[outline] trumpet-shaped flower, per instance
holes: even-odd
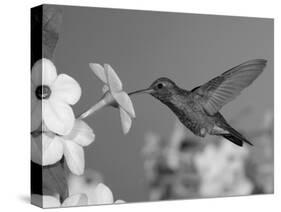
[[[32,157],[32,161],[36,163],[44,166],[53,164],[60,160],[64,154],[64,156],[67,164],[72,173],[79,175],[83,174],[85,165],[84,154],[83,147],[88,145],[92,143],[95,138],[93,131],[84,121],[77,119],[75,122],[74,126],[69,134],[62,136],[57,135],[52,132],[48,131],[43,132],[40,136],[32,136],[32,143],[31,147]]]
[[[32,194],[32,198],[31,196],[32,201],[36,204],[37,203],[42,202],[42,207],[45,208],[49,208],[66,207],[79,206],[88,205],[88,200],[86,195],[84,194],[78,194],[72,195],[67,198],[61,203],[59,199],[57,197],[46,195],[41,196],[43,195]]]
[[[104,95],[100,101],[95,105],[87,111],[80,116],[81,119],[85,118],[105,106],[110,105],[114,107],[118,107],[120,111],[120,115],[122,127],[124,134],[128,133],[131,127],[132,122],[132,118],[135,118],[135,114],[134,110],[133,105],[128,94],[123,91],[123,86],[121,81],[116,73],[110,65],[105,64],[103,68],[100,64],[90,63],[89,65],[92,70],[95,74],[104,84],[103,91]]]
[[[37,61],[32,68],[31,81],[31,130],[33,131],[38,129],[42,123],[42,118],[46,125],[51,131],[60,135],[65,135],[69,133],[73,127],[75,120],[74,114],[70,105],[74,105],[79,99],[81,95],[81,89],[78,83],[74,79],[69,76],[65,74],[57,75],[56,68],[50,60],[44,58]]]

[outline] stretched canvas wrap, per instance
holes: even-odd
[[[31,9],[31,200],[33,204],[44,208],[127,203],[168,200],[239,196],[258,194],[272,194],[274,186],[273,151],[274,145],[273,128],[273,77],[274,73],[273,40],[274,19],[146,11],[51,5],[41,5]]]

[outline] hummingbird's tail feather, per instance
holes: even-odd
[[[245,138],[242,134],[237,131],[227,123],[223,116],[219,113],[215,114],[216,124],[213,130],[213,135],[217,135],[222,136],[228,140],[239,146],[243,146],[243,144],[244,142],[252,146],[253,146],[253,144]]]
[[[230,126],[228,126],[226,130],[230,133],[228,134],[222,134],[223,137],[239,146],[243,146],[243,144],[244,142],[249,144],[249,145],[253,146],[253,144],[249,141],[241,134],[235,130],[235,129]]]
[[[237,138],[234,136],[230,134],[225,134],[227,135],[222,135],[223,137],[230,141],[239,146],[243,146],[243,141],[241,139]]]

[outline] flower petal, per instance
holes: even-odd
[[[64,140],[64,155],[68,166],[71,172],[77,175],[81,175],[83,174],[85,165],[84,152],[83,148],[79,145],[69,140]]]
[[[95,197],[96,197],[94,201],[90,203],[93,204],[112,204],[113,202],[113,195],[111,190],[105,185],[103,183],[99,183],[96,187],[94,191]]]
[[[35,87],[39,85],[42,85],[42,59],[41,59],[37,61],[36,61],[31,70],[31,83],[35,85]]]
[[[43,195],[43,202],[42,202],[43,204],[43,208],[51,208],[60,207],[61,205],[59,199],[56,198],[52,196],[47,195]],[[38,196],[40,196],[39,194]]]
[[[112,92],[118,92],[122,91],[122,83],[120,79],[116,73],[113,69],[109,64],[106,64],[104,65],[107,76],[108,82],[109,87]]]
[[[43,133],[42,138],[42,166],[51,165],[57,162],[62,158],[63,154],[63,147],[61,139],[57,136],[53,135],[52,136],[48,135],[45,133]]]
[[[102,82],[106,84],[108,83],[104,68],[99,64],[95,63],[89,63],[89,65],[92,70],[95,74]]]
[[[127,93],[123,92],[120,92],[116,93],[112,93],[112,94],[114,98],[123,109],[133,118],[135,118],[135,113],[132,102],[130,98]]]
[[[78,194],[70,196],[66,199],[65,200],[62,205],[64,207],[77,206],[88,205],[88,199],[86,195],[84,194]]]
[[[31,160],[35,163],[41,165],[42,165],[42,136],[35,136],[37,137],[31,136]]]
[[[65,102],[66,103],[73,105],[80,99],[81,95],[81,88],[77,81],[75,80],[71,77],[65,74],[60,74],[54,82],[52,86],[51,85],[52,94],[51,98],[55,98]]]
[[[60,135],[66,135],[70,133],[74,125],[75,119],[74,114],[71,107],[67,104],[53,98],[48,99],[50,100],[44,100],[42,106],[42,111],[43,119],[46,125],[49,130]]]
[[[42,106],[41,102],[38,102],[38,104],[32,108],[31,109],[31,132],[32,132],[38,129],[40,126],[42,122]]]
[[[44,58],[40,60],[39,60],[33,65],[32,70],[31,78],[33,83],[37,86],[40,85],[50,85],[54,82],[57,77],[56,67],[54,65],[51,60]]]
[[[87,123],[79,119],[76,119],[74,126],[71,132],[71,133],[64,137],[68,140],[71,140],[76,143],[82,146],[86,146],[90,144],[94,141],[95,137],[95,135],[89,125],[87,125]]]
[[[132,122],[131,118],[127,112],[120,107],[119,106],[120,112],[121,123],[122,125],[123,133],[126,134],[128,133],[131,127]]]

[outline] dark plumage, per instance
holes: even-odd
[[[148,88],[131,93],[131,94],[144,92],[148,93],[166,105],[174,112],[181,122],[197,136],[205,137],[206,134],[222,136],[237,145],[242,146],[244,142],[252,145],[246,138],[230,126],[219,112],[222,107],[239,95],[241,91],[252,83],[261,73],[266,65],[266,60],[260,59],[250,60],[235,67],[214,78],[208,82],[189,91],[186,90],[179,87],[171,80],[167,78],[159,78]]]

